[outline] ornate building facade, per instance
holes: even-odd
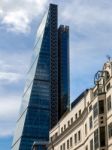
[[[95,85],[95,86],[91,88],[84,91],[71,105],[71,110],[63,116],[57,124],[50,132],[50,142],[48,148],[48,150],[112,150],[112,61],[107,61],[109,62],[105,63],[102,70],[97,72],[94,79]]]

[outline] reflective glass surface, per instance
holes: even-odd
[[[28,72],[28,75],[25,88],[24,91],[22,103],[20,111],[20,115],[18,120],[14,138],[13,140],[12,149],[15,150],[31,150],[34,141],[39,140],[48,141],[49,136],[50,120],[50,16],[46,14],[42,21],[38,30],[35,44],[34,49],[34,53],[32,59],[30,68]]]
[[[69,93],[69,28],[66,26],[61,25],[58,30],[58,52],[59,50],[58,55],[58,74],[59,78],[58,83],[58,104],[59,120],[63,114],[68,110],[66,109],[69,109],[70,100],[69,95],[70,91]]]
[[[14,137],[12,146],[12,150],[31,150],[32,144],[33,146],[34,141],[38,141],[47,142],[49,141],[49,131],[58,121],[58,120],[63,114],[66,111],[69,104],[69,53],[68,55],[69,47],[69,31],[62,28],[58,33],[57,24],[57,5],[50,4],[49,10],[45,15],[39,27],[37,32],[36,41],[34,47],[34,52],[32,58],[30,67],[28,73],[26,84],[22,98],[22,102],[19,117],[17,121],[17,125]],[[39,150],[42,150],[42,147],[40,145]]]

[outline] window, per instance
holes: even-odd
[[[72,141],[72,136],[70,139],[70,146],[71,148],[73,144]]]
[[[55,135],[55,139],[58,135],[58,134],[56,131]]]
[[[94,119],[98,114],[98,109],[97,102],[93,107],[93,113]]]
[[[85,124],[85,135],[87,135],[87,124]]]
[[[70,126],[70,121],[68,121],[68,126]]]
[[[64,125],[64,131],[66,129],[66,125]]]
[[[112,136],[112,124],[111,122],[108,126],[108,133],[110,139]]]
[[[92,109],[92,105],[90,105],[89,107],[89,111],[90,113]]]
[[[110,83],[108,83],[107,88],[107,92],[110,88]]]
[[[105,146],[105,127],[100,127],[100,146],[103,147]]]
[[[90,142],[90,150],[93,150],[93,138]]]
[[[99,114],[103,114],[104,112],[104,100],[100,100],[99,103]]]
[[[89,119],[89,125],[90,129],[91,129],[93,125],[92,120],[92,115]]]
[[[65,150],[65,143],[63,143],[63,150]]]
[[[81,138],[81,133],[82,132],[78,131],[78,139],[80,142]]]
[[[61,129],[61,134],[63,131],[63,126]]]
[[[97,128],[94,132],[94,149],[97,150],[98,146],[99,148],[99,144],[98,141],[99,143],[98,134],[98,130]]]
[[[74,135],[75,143],[76,145],[77,142],[77,134]]]
[[[69,140],[67,140],[67,149],[69,149]]]
[[[79,117],[81,114],[81,110],[79,110]]]
[[[62,144],[60,147],[60,150],[62,150]]]
[[[110,95],[107,99],[107,109],[108,111],[111,110],[111,97]]]
[[[86,145],[85,150],[88,150],[88,146],[87,147]]]
[[[71,125],[73,122],[73,118],[71,118]]]
[[[77,119],[77,112],[75,115],[75,119]]]

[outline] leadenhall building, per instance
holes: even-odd
[[[22,97],[22,102],[18,119],[12,145],[12,150],[31,150],[33,143],[35,143],[39,150],[47,150],[47,144],[49,141],[49,130],[56,125],[59,120],[65,112],[69,111],[70,106],[69,101],[70,103],[69,92],[69,27],[64,25],[58,25],[58,6],[54,4],[50,4],[38,28],[36,36],[31,64],[28,71],[26,83],[24,91]]]

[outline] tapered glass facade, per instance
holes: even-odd
[[[50,4],[49,8],[42,21],[39,27],[37,32],[36,41],[34,47],[34,53],[32,57],[31,65],[28,72],[28,75],[25,88],[22,99],[22,103],[20,111],[19,119],[17,120],[17,124],[14,137],[12,146],[12,150],[31,150],[34,141],[38,141],[44,142],[49,141],[49,131],[58,121],[59,111],[59,93],[59,80],[59,68],[60,67],[58,58],[59,56],[58,43],[57,10],[57,5],[51,4]],[[66,107],[68,106],[64,106],[69,103],[68,102],[63,106]],[[66,77],[66,73],[65,71],[65,75]],[[60,104],[63,105],[61,102]],[[41,148],[38,149],[41,150]],[[68,79],[67,82],[69,81]],[[65,46],[66,47],[66,43]]]

